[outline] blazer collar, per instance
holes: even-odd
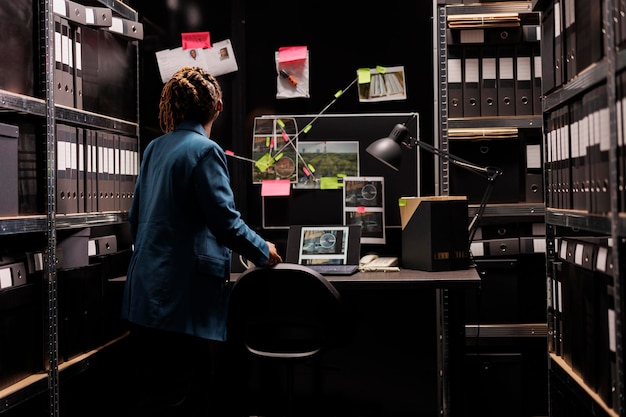
[[[189,130],[195,132],[204,136],[208,138],[206,132],[201,124],[195,121],[192,121],[187,120],[183,121],[177,126],[175,130]]]

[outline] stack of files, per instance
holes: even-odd
[[[578,130],[583,143],[578,146],[586,146],[585,168],[587,176],[584,183],[588,184],[587,211],[591,213],[607,214],[610,210],[610,182],[609,151],[610,145],[608,104],[605,85],[599,85],[586,93],[582,98],[583,108],[583,118],[588,120],[585,131]]]
[[[116,210],[116,201],[115,197],[116,193],[115,180],[115,144],[114,135],[110,133],[99,130],[96,134],[96,144],[97,150],[96,165],[97,173],[96,177],[97,197],[98,211],[103,212]]]
[[[561,356],[574,372],[584,380],[586,385],[596,392],[609,407],[613,404],[612,388],[616,382],[616,367],[614,361],[615,343],[615,312],[613,306],[613,286],[611,249],[605,237],[565,237],[560,239],[559,258],[560,268],[555,268],[555,278],[559,282],[561,291],[558,295],[562,303],[561,320],[560,326],[562,345]]]
[[[467,14],[451,15],[447,17],[448,27],[451,28],[461,28],[490,27],[488,26],[497,27],[520,26],[520,18],[518,13],[493,13],[491,14]]]
[[[547,122],[546,143],[547,147],[546,154],[546,203],[549,207],[554,208],[567,209],[571,208],[570,198],[572,193],[570,192],[571,182],[571,175],[569,139],[570,135],[568,122],[569,112],[567,105],[554,110],[548,116]]]
[[[518,136],[518,128],[509,128],[503,127],[501,128],[451,128],[448,132],[448,137],[451,139],[501,139],[514,138]]]
[[[78,212],[78,144],[77,129],[71,126],[57,123],[56,128],[57,132],[56,151],[57,156],[56,161],[56,170],[57,176],[56,191],[56,212],[62,214],[70,214]]]
[[[120,148],[120,210],[125,211],[129,210],[133,197],[136,174],[136,148],[137,140],[134,138],[128,137],[121,135],[119,144]]]

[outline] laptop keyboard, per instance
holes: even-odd
[[[322,264],[316,264],[314,265],[308,265],[306,266],[318,272],[323,275],[351,275],[357,272],[359,269],[358,265],[344,265]]]

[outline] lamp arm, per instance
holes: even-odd
[[[488,166],[484,167],[473,164],[461,158],[436,148],[413,137],[409,137],[408,142],[403,142],[405,146],[411,148],[416,145],[441,158],[449,161],[450,163],[474,173],[479,174],[486,178],[488,182],[487,186],[477,210],[468,227],[469,246],[472,243],[480,221],[484,213],[487,204],[490,199],[492,192],[494,188],[496,179],[503,173],[500,168]]]
[[[485,167],[479,166],[447,152],[445,152],[429,144],[412,137],[409,137],[408,142],[403,142],[406,147],[411,148],[415,145],[441,158],[446,160],[455,165],[472,172],[481,174],[486,177],[498,176],[502,173],[499,168],[491,167]]]

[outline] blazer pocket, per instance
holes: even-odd
[[[230,276],[230,260],[219,259],[207,256],[200,255],[197,259],[196,264],[196,270],[199,275],[204,276],[210,276],[217,277],[221,279],[228,279]]]

